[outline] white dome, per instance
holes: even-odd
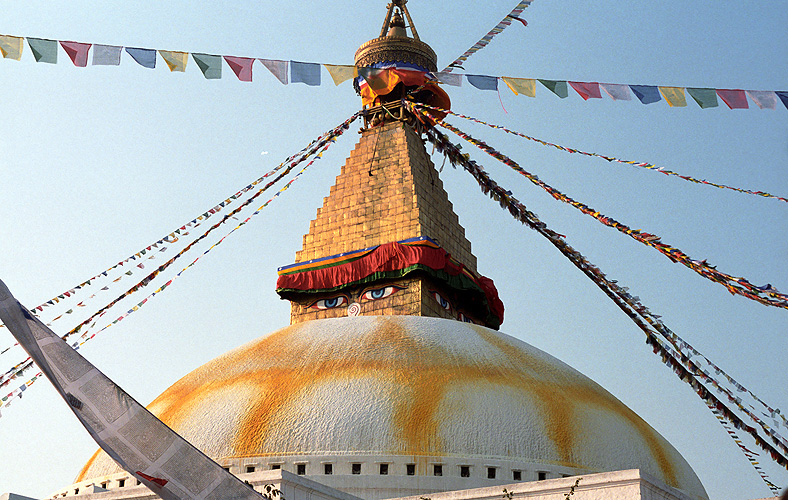
[[[567,474],[610,471],[638,468],[693,497],[707,498],[703,486],[681,455],[642,419],[597,384],[555,358],[510,336],[476,325],[449,320],[410,316],[364,316],[311,321],[283,328],[221,356],[188,374],[160,395],[148,408],[185,438],[219,462],[257,458],[297,462],[297,458],[368,457],[370,462],[417,463],[425,475],[429,463],[483,464],[488,462]],[[80,473],[77,483],[120,471],[104,452],[97,452]],[[347,491],[359,494],[349,475],[342,479]]]

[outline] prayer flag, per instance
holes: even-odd
[[[88,54],[92,44],[85,43],[66,41],[59,42],[75,66],[80,67],[86,67],[88,60]]]
[[[690,95],[698,104],[703,109],[719,106],[718,105],[717,95],[715,89],[711,88],[687,88],[687,91]]]
[[[253,67],[254,58],[230,56],[224,56],[224,59],[236,75],[240,81],[251,82],[253,74]]]
[[[600,87],[614,100],[631,100],[631,96],[628,85],[617,84],[600,83]]]
[[[482,75],[470,75],[466,74],[466,77],[469,83],[474,87],[480,90],[492,90],[494,91],[498,89],[498,79],[497,77]]]
[[[748,90],[746,92],[756,105],[761,109],[776,109],[777,99],[775,92],[771,91],[754,91]]]
[[[562,99],[568,97],[568,89],[566,81],[555,81],[551,80],[539,79],[538,81],[556,95]]]
[[[358,75],[355,66],[349,65],[340,65],[322,64],[327,70],[337,86],[346,81]]]
[[[290,61],[291,79],[291,83],[303,83],[310,86],[317,86],[321,85],[320,65],[315,63],[309,63],[294,61]]]
[[[0,318],[17,340],[50,381],[58,393],[91,436],[114,461],[164,500],[182,500],[194,498],[229,498],[241,500],[262,500],[261,495],[224,469],[159,420],[24,308],[11,294],[5,285],[0,281]],[[159,481],[160,476],[169,479]]]
[[[717,89],[717,93],[722,100],[727,104],[730,109],[748,109],[748,102],[744,90],[736,89]]]
[[[158,50],[159,53],[165,61],[171,72],[185,72],[188,59],[188,53],[184,52],[174,51]]]
[[[374,68],[368,67],[357,68],[358,75],[362,77],[366,82],[371,90],[378,95],[385,95],[391,92],[400,80],[397,74],[389,69]]]
[[[776,91],[775,93],[780,99],[786,108],[788,109],[788,92],[784,91]]]
[[[33,38],[28,37],[27,40],[36,61],[41,62],[54,64],[57,63],[57,42],[53,40]]]
[[[568,82],[572,87],[584,100],[588,100],[590,98],[601,98],[601,95],[599,85],[597,82]]]
[[[120,63],[120,58],[122,47],[118,46],[94,44],[93,47],[93,52],[92,65],[113,65],[118,66]]]
[[[531,97],[535,97],[535,85],[536,81],[533,79],[502,77],[502,79],[510,89],[516,95],[522,94]]]
[[[222,58],[218,55],[214,55],[198,53],[191,53],[192,57],[206,79],[221,79],[222,75]]]
[[[286,85],[288,84],[288,61],[277,60],[259,59],[262,64],[283,84]]]
[[[435,74],[439,82],[451,86],[460,87],[462,83],[462,75],[458,74],[454,74],[447,72],[441,72]]]
[[[4,58],[8,58],[20,61],[23,49],[23,38],[14,36],[0,35],[0,51]]]
[[[152,49],[136,48],[126,47],[125,49],[128,54],[132,56],[135,61],[142,66],[150,69],[154,69],[156,64],[156,51]]]
[[[649,104],[657,102],[661,100],[661,97],[659,91],[656,86],[634,85],[628,85],[632,91],[638,98],[642,104]]]
[[[687,107],[686,98],[684,92],[684,88],[680,87],[659,87],[659,90],[663,97],[668,103],[672,107]]]

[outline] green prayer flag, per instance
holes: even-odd
[[[39,62],[55,64],[57,63],[57,41],[53,40],[33,38],[28,37],[27,40],[36,61]]]
[[[568,87],[566,81],[558,81],[539,79],[540,84],[541,83],[552,92],[562,99],[568,97]]]
[[[712,88],[686,88],[687,91],[690,95],[698,104],[702,108],[706,108],[717,107],[718,105],[716,90]]]
[[[192,53],[191,55],[206,79],[221,79],[222,75],[222,61],[221,56],[215,55],[196,53]]]

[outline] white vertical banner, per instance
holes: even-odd
[[[122,467],[164,500],[216,500],[220,499],[259,500],[264,497],[220,466],[172,430],[131,397],[36,318],[15,299],[4,283],[0,280],[0,319],[43,372],[101,448]]]

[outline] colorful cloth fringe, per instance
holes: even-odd
[[[487,46],[495,36],[503,32],[506,27],[510,26],[513,20],[519,20],[524,26],[528,26],[526,22],[518,16],[531,4],[533,0],[521,0],[510,13],[505,16],[498,24],[478,41],[444,69],[443,72],[450,72],[455,68],[464,69],[462,65],[469,57],[479,50]]]
[[[618,158],[583,151],[558,145],[553,143],[548,142],[514,131],[502,126],[496,125],[468,116],[445,109],[427,106],[422,104],[415,104],[423,108],[429,109],[439,115],[444,115],[448,114],[496,129],[532,141],[570,153],[574,153],[587,156],[600,158],[610,162],[614,162],[644,168],[665,174],[671,176],[676,176],[684,180],[698,184],[709,185],[717,188],[733,190],[737,192],[775,199],[784,202],[788,202],[788,198],[777,196],[761,191],[754,191],[720,184],[679,174],[661,167],[645,162],[638,162],[618,159]]]
[[[451,103],[449,96],[438,84],[438,78],[426,69],[414,64],[399,62],[375,63],[372,67],[356,68],[358,75],[355,81],[358,91],[362,98],[362,104],[368,107],[380,104],[380,97],[390,94],[400,82],[407,87],[418,87],[419,91],[424,90],[433,94],[433,104],[444,109],[450,109]],[[438,103],[443,103],[443,106],[438,106]]]
[[[402,278],[416,272],[425,273],[457,291],[476,292],[486,313],[485,323],[496,330],[503,321],[504,309],[492,280],[474,274],[453,258],[434,241],[426,236],[394,242],[279,268],[277,291],[283,298],[289,298],[299,293],[319,293],[332,292],[345,287],[382,280]]]

